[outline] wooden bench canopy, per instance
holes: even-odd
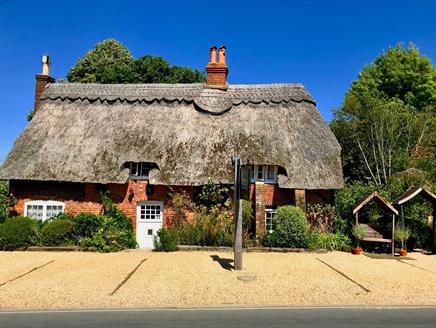
[[[436,195],[430,191],[427,187],[423,186],[417,187],[411,187],[398,198],[395,202],[395,204],[399,205],[401,210],[401,219],[404,225],[404,219],[403,206],[401,206],[414,198],[419,195],[420,196],[432,204],[432,219],[433,241],[433,252],[436,252]]]
[[[392,239],[386,239],[377,231],[368,225],[364,225],[367,232],[365,237],[362,241],[376,242],[387,243],[391,243],[392,255],[394,255],[394,238],[395,222],[395,218],[398,214],[398,210],[390,203],[384,198],[376,192],[366,195],[360,200],[357,203],[353,209],[353,215],[355,215],[355,221],[356,225],[359,224],[359,211],[366,205],[371,201],[374,200],[380,208],[381,207],[384,211],[392,214]]]

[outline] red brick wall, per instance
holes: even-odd
[[[170,192],[185,192],[192,197],[199,188],[188,186],[154,186],[154,190],[151,195],[147,195],[147,187],[148,181],[138,180],[131,180],[125,184],[110,184],[106,185],[57,182],[15,181],[11,181],[11,191],[17,199],[17,202],[12,210],[16,214],[24,215],[24,204],[29,201],[34,200],[51,200],[65,202],[65,212],[73,215],[82,212],[89,212],[97,214],[101,214],[103,209],[101,202],[100,191],[105,190],[109,190],[111,198],[118,207],[132,220],[135,231],[136,229],[136,208],[137,202],[146,201],[162,201],[164,204],[164,226],[168,226],[172,219],[172,210],[167,206],[169,198]]]
[[[148,181],[140,180],[131,180],[125,184],[110,184],[106,185],[58,182],[11,181],[11,191],[18,200],[12,211],[16,214],[24,214],[24,205],[27,201],[36,200],[50,200],[61,201],[65,203],[65,212],[71,214],[77,214],[81,212],[90,212],[101,215],[102,209],[100,191],[108,190],[113,201],[132,221],[136,231],[136,206],[139,201],[162,201],[164,205],[164,227],[170,226],[172,219],[172,210],[168,204],[170,192],[186,193],[192,197],[202,187],[182,186],[167,186],[159,185],[153,186],[154,190],[151,195],[147,195],[147,187]],[[262,188],[262,197],[264,203],[262,208],[295,204],[295,193],[293,189],[284,189],[272,184],[263,184],[258,188]],[[328,190],[306,190],[306,204],[333,202],[333,192]],[[256,221],[256,230],[258,234],[262,232],[264,213],[255,213]],[[250,183],[249,200],[255,204],[255,185]]]

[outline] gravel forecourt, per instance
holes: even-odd
[[[233,253],[219,252],[187,252],[161,253],[134,251],[108,254],[73,252],[0,252],[0,309],[67,309],[90,308],[142,308],[177,307],[288,306],[310,305],[316,306],[357,305],[436,305],[436,257],[412,252],[407,259],[372,258],[365,256],[356,256],[341,252],[331,252],[323,254],[309,253],[244,253],[244,271],[234,271],[231,267]]]

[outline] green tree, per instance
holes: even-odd
[[[413,166],[417,166],[428,171],[434,170],[435,164],[434,160],[436,139],[436,134],[434,130],[436,109],[436,72],[429,59],[420,55],[418,49],[412,45],[407,48],[398,45],[379,56],[372,64],[365,67],[359,75],[359,79],[353,82],[345,97],[343,105],[335,111],[331,127],[342,147],[342,156],[344,167],[344,175],[351,180],[359,180],[370,181],[378,185],[386,184],[391,176],[396,173],[401,172]]]
[[[136,79],[133,66],[135,60],[128,49],[123,44],[116,40],[112,39],[108,39],[99,43],[74,65],[67,74],[67,78],[70,82],[93,83],[133,83]]]
[[[104,83],[108,84],[115,83],[196,83],[205,81],[205,77],[204,73],[198,70],[180,66],[172,65],[160,56],[156,56],[146,55],[136,59],[132,56],[130,52],[123,44],[116,40],[112,39],[108,39],[99,43],[74,65],[68,73],[67,78],[69,82],[92,83]]]

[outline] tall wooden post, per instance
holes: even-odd
[[[395,226],[395,214],[392,214],[392,256],[394,256],[395,252],[395,232],[394,234]]]
[[[241,190],[241,159],[237,156],[233,156],[232,159],[235,168],[234,170],[235,174],[234,195],[235,216],[234,249],[234,266],[235,270],[242,270],[242,210],[241,199],[242,195]]]
[[[433,202],[432,205],[433,210],[432,211],[432,217],[433,235],[433,246],[432,253],[436,253],[436,203]]]

